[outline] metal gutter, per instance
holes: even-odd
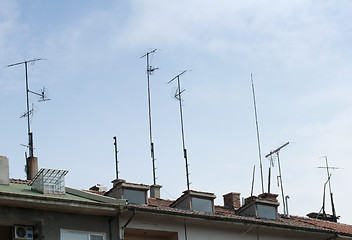
[[[103,215],[111,216],[116,214],[120,208],[123,208],[123,206],[116,204],[83,201],[67,199],[53,198],[35,196],[15,194],[11,193],[4,193],[2,192],[0,196],[0,206],[16,207],[49,210],[63,212],[74,212],[86,214]]]
[[[157,213],[166,215],[170,215],[186,217],[209,220],[223,221],[235,223],[249,224],[260,225],[268,227],[272,227],[281,229],[290,229],[300,231],[313,232],[317,233],[334,234],[339,233],[333,230],[321,227],[318,227],[321,229],[315,228],[311,228],[284,224],[276,224],[273,222],[255,221],[248,219],[242,219],[244,218],[239,219],[231,218],[231,217],[211,215],[202,215],[195,213],[191,212],[189,213],[175,212],[167,211],[159,209],[154,209],[142,208],[134,206],[127,206],[128,209],[135,209],[138,211],[144,212]]]

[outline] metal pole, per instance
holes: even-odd
[[[151,96],[150,83],[150,79],[149,75],[155,70],[159,68],[152,68],[149,63],[149,56],[150,54],[155,52],[157,49],[155,49],[151,51],[142,56],[141,58],[146,57],[147,63],[147,77],[148,97],[148,107],[149,127],[149,133],[150,141],[151,155],[153,171],[153,182],[155,186],[156,184],[156,171],[155,162],[154,145],[152,135],[152,122],[151,103]]]
[[[254,182],[255,178],[255,164],[253,168],[252,179],[251,194],[252,197],[253,195]]]
[[[148,90],[148,100],[149,118],[149,130],[150,140],[151,150],[151,154],[153,169],[153,182],[155,186],[156,184],[156,180],[155,165],[154,148],[154,146],[152,138],[152,124],[151,109],[151,105],[150,88],[150,79],[149,77],[150,73],[149,58],[149,54],[151,53],[147,53],[147,72]]]
[[[184,128],[183,118],[182,103],[181,90],[181,86],[179,76],[177,76],[178,88],[178,95],[179,103],[180,113],[181,129],[182,137],[183,149],[185,162],[186,168],[187,187],[187,190],[190,190],[189,176],[188,165],[187,150],[185,146]]]
[[[279,171],[279,175],[278,177],[280,178],[281,194],[282,192],[283,205],[284,213],[286,216],[286,206],[284,193],[282,181],[281,169],[279,156],[279,152],[276,152],[278,160],[278,167]]]
[[[285,196],[286,206],[286,216],[289,216],[288,203],[289,196],[287,196],[289,195]]]
[[[336,222],[337,220],[334,204],[333,199],[333,194],[331,190],[331,185],[330,176],[329,169],[328,160],[326,156],[325,155],[326,166],[328,177],[329,189],[331,204],[332,209],[333,221]]]
[[[33,137],[30,128],[30,117],[29,100],[29,94],[28,79],[27,62],[28,61],[23,62],[25,63],[26,82],[26,88],[27,112],[27,116],[28,134],[28,141],[29,153],[29,157],[33,157],[34,156],[33,149]]]
[[[257,111],[256,104],[255,93],[253,81],[253,77],[251,73],[252,92],[253,94],[253,99],[255,114],[256,129],[257,137],[258,152],[260,164],[261,182],[262,192],[263,194],[264,192],[263,173],[262,166],[261,151],[260,142],[259,129],[257,117]]]
[[[119,173],[118,166],[118,154],[117,139],[115,135],[113,138],[114,139],[115,155],[116,172],[116,179],[119,179],[118,174]]]

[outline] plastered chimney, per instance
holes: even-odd
[[[4,156],[0,156],[0,185],[9,185],[9,162],[8,158]]]
[[[151,185],[150,188],[150,197],[153,198],[159,198],[160,200],[160,190],[162,186],[160,185]]]

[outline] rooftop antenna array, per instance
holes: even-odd
[[[183,151],[185,162],[186,174],[187,186],[187,190],[190,190],[189,174],[189,170],[188,167],[189,167],[187,155],[187,150],[185,146],[184,127],[183,119],[182,100],[182,94],[185,90],[184,88],[182,91],[180,81],[180,76],[187,72],[187,70],[184,70],[169,81],[168,84],[172,82],[177,79],[177,82],[178,86],[174,96],[179,102],[180,117],[181,125],[182,142],[183,146]]]
[[[157,51],[157,49],[153,49],[153,50],[148,52],[141,57],[142,58],[146,57],[147,65],[147,75],[148,95],[148,101],[149,121],[149,135],[150,139],[151,155],[153,170],[153,182],[155,186],[156,184],[156,171],[154,150],[154,145],[152,135],[152,124],[151,107],[151,103],[150,84],[150,76],[154,71],[158,69],[159,68],[154,68],[151,66],[150,65],[150,61],[149,56],[155,52]]]
[[[113,137],[114,141],[115,157],[116,173],[116,179],[119,179],[119,175],[118,177],[119,172],[118,163],[119,163],[118,160],[118,154],[119,150],[118,152],[117,137],[115,136]]]
[[[328,163],[328,159],[327,156],[324,156],[326,165],[325,167],[317,167],[320,168],[325,168],[327,172],[327,176],[328,176],[327,180],[324,185],[323,198],[323,204],[322,208],[319,213],[319,215],[322,210],[323,214],[323,218],[327,218],[327,215],[325,211],[325,192],[326,186],[328,183],[329,187],[330,199],[331,203],[332,213],[332,221],[337,222],[338,217],[337,217],[334,204],[333,198],[333,194],[331,188],[331,182],[330,180],[332,175],[329,170],[332,169],[340,169],[335,167],[330,167]]]
[[[252,91],[254,107],[255,116],[256,128],[257,138],[258,152],[260,165],[261,181],[262,193],[264,193],[263,173],[262,167],[261,150],[260,140],[259,131],[258,121],[257,112],[256,103],[255,92],[253,80],[253,76],[251,72],[251,77]]]
[[[40,100],[38,101],[44,101],[51,100],[46,97],[44,86],[43,88],[42,88],[40,93],[39,93],[29,90],[28,77],[28,72],[27,67],[28,63],[33,64],[38,61],[45,60],[47,59],[45,59],[37,58],[39,59],[34,59],[16,63],[5,66],[7,67],[11,67],[24,64],[25,68],[25,72],[26,88],[26,95],[27,111],[20,117],[27,117],[28,135],[28,140],[29,158],[35,157],[34,156],[33,149],[34,151],[33,142],[33,135],[30,128],[30,115],[33,114],[33,109],[30,109],[29,104],[29,93],[40,96]]]
[[[277,176],[278,184],[281,188],[281,191],[283,203],[284,215],[288,216],[288,206],[287,201],[288,197],[286,198],[285,199],[283,186],[282,179],[281,168],[279,154],[280,150],[285,147],[290,143],[288,142],[286,142],[286,143],[274,150],[265,156],[265,158],[272,157],[272,155],[275,154],[277,154],[276,155],[278,162],[279,176]],[[268,192],[270,192],[270,179],[269,177],[268,185]],[[272,158],[270,160],[269,176],[270,176],[270,171],[272,163]]]

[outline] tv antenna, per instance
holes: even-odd
[[[264,157],[266,158],[270,156],[270,157],[274,154],[276,154],[277,160],[278,162],[279,176],[277,176],[278,184],[279,184],[281,188],[281,192],[282,196],[283,204],[284,215],[288,216],[288,213],[287,198],[285,199],[283,186],[282,179],[281,168],[279,154],[280,150],[285,147],[290,143],[288,142],[286,142],[286,143],[276,149],[272,151]],[[268,188],[269,193],[270,191],[270,179],[269,177]],[[271,160],[269,171],[271,170],[271,166],[273,162],[271,157],[270,162]]]
[[[115,155],[116,174],[116,179],[119,179],[118,174],[119,174],[118,163],[119,163],[118,158],[118,154],[119,150],[118,152],[117,137],[115,136],[113,137],[114,141]]]
[[[251,72],[251,77],[252,91],[254,107],[255,117],[256,128],[257,138],[258,152],[260,165],[261,181],[262,193],[264,193],[263,173],[262,167],[261,150],[260,140],[259,131],[258,121],[257,112],[256,103],[255,92],[253,80],[253,76]]]
[[[327,156],[324,156],[326,165],[325,167],[317,167],[320,168],[325,168],[327,172],[327,176],[328,176],[327,180],[324,185],[323,198],[323,205],[321,210],[320,211],[320,212],[323,211],[323,218],[327,218],[327,215],[325,211],[325,196],[326,186],[328,183],[329,187],[330,199],[331,203],[332,213],[332,220],[333,222],[337,222],[338,216],[337,218],[336,213],[333,198],[333,194],[331,188],[331,175],[332,175],[329,170],[332,169],[340,169],[336,167],[330,167],[328,163],[328,159]]]
[[[28,133],[28,140],[29,158],[34,157],[33,150],[34,150],[33,143],[33,135],[30,128],[30,115],[33,114],[33,109],[34,108],[30,109],[29,104],[30,100],[29,99],[29,93],[40,96],[40,100],[38,101],[44,101],[51,100],[46,97],[44,86],[43,88],[42,88],[40,93],[39,93],[29,90],[28,77],[28,72],[27,67],[28,63],[33,64],[38,61],[45,60],[47,59],[45,59],[37,58],[39,59],[34,59],[16,63],[5,66],[7,67],[11,67],[24,64],[25,68],[26,91],[27,111],[27,112],[20,117],[27,117]]]
[[[151,155],[153,170],[153,182],[155,186],[156,184],[156,171],[154,150],[154,145],[152,135],[152,122],[151,107],[151,103],[150,84],[150,76],[154,71],[158,69],[151,66],[150,65],[149,55],[152,54],[158,50],[156,49],[153,50],[148,52],[141,57],[142,58],[146,57],[147,61],[147,75],[148,95],[148,101],[149,121],[149,135],[150,139]]]
[[[182,100],[182,94],[185,90],[184,88],[182,91],[180,81],[180,76],[187,72],[187,70],[184,70],[169,81],[168,84],[172,82],[177,79],[177,82],[178,86],[174,95],[174,96],[179,102],[180,117],[181,125],[182,142],[183,146],[183,151],[185,162],[186,172],[187,186],[187,190],[190,190],[189,174],[189,170],[188,167],[189,167],[187,155],[187,150],[185,146],[184,127],[183,119]]]

